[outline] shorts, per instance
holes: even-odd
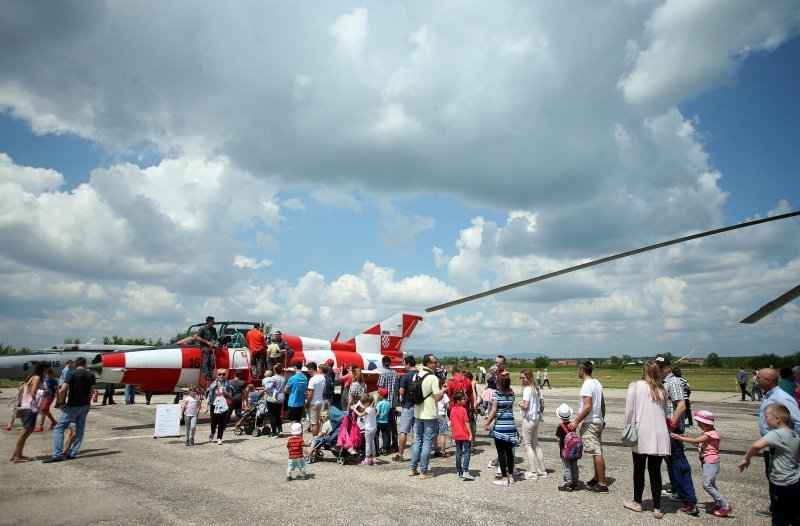
[[[583,442],[584,449],[584,453],[594,456],[602,455],[602,444],[601,439],[603,428],[603,423],[591,422],[589,423],[583,423],[580,428],[580,435]]]
[[[399,430],[400,433],[409,434],[411,433],[414,427],[415,420],[414,415],[414,406],[409,408],[402,408],[400,419],[400,423]]]
[[[55,396],[50,398],[43,398],[42,403],[41,412],[48,412],[50,409],[55,400]]]
[[[286,412],[286,420],[290,422],[301,422],[305,412],[305,407],[301,406],[295,407],[289,406]]]
[[[438,426],[437,433],[440,434],[446,434],[448,430],[448,420],[446,415],[440,415],[438,418]]]
[[[34,412],[28,409],[21,409],[19,410],[21,422],[23,428],[34,428],[36,424],[37,413]]]
[[[324,404],[313,404],[309,406],[309,419],[311,424],[320,424],[322,411]]]

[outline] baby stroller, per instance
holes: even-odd
[[[332,405],[329,410],[329,420],[333,431],[316,442],[312,441],[312,447],[306,457],[306,462],[311,463],[323,459],[323,450],[329,450],[337,459],[337,464],[343,465],[353,458],[360,458],[363,454],[364,442],[363,433],[358,427],[356,415],[351,412],[343,411]],[[354,453],[349,452],[352,447]]]
[[[268,408],[266,398],[262,393],[261,397],[255,402],[251,404],[249,409],[243,413],[241,418],[235,423],[234,434],[238,436],[245,434],[252,434],[255,438],[263,434],[270,434],[270,428],[266,423],[268,416]]]

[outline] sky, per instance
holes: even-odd
[[[293,335],[349,338],[400,311],[425,317],[404,349],[459,354],[543,354],[554,357],[650,356],[661,352],[732,355],[798,352],[800,309],[796,301],[755,325],[739,324],[741,319],[800,282],[800,219],[784,220],[662,249],[429,314],[425,308],[504,284],[676,237],[799,209],[800,107],[800,3],[793,1],[704,0],[545,2],[415,2],[162,2],[0,0],[0,260],[0,343],[33,348],[106,336],[169,338],[204,319],[262,321]]]

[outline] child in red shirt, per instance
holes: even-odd
[[[300,472],[299,479],[303,481],[306,477],[306,464],[305,460],[306,448],[302,436],[303,431],[301,423],[293,423],[291,429],[291,436],[287,442],[287,446],[289,454],[289,458],[287,468],[286,480],[291,482],[293,470],[298,469]]]
[[[474,477],[470,474],[469,469],[472,436],[467,408],[467,395],[462,391],[456,391],[453,396],[454,403],[450,413],[450,418],[452,437],[455,443],[456,455],[456,466],[458,477],[466,481],[474,480]]]

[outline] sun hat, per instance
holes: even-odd
[[[693,416],[696,421],[709,425],[715,425],[715,418],[712,412],[704,410],[696,412]]]
[[[302,435],[303,429],[302,430],[302,425],[299,423],[293,423],[291,427],[291,435]]]
[[[559,418],[564,419],[568,419],[572,417],[573,411],[571,407],[565,403],[563,403],[556,409],[556,414]]]

